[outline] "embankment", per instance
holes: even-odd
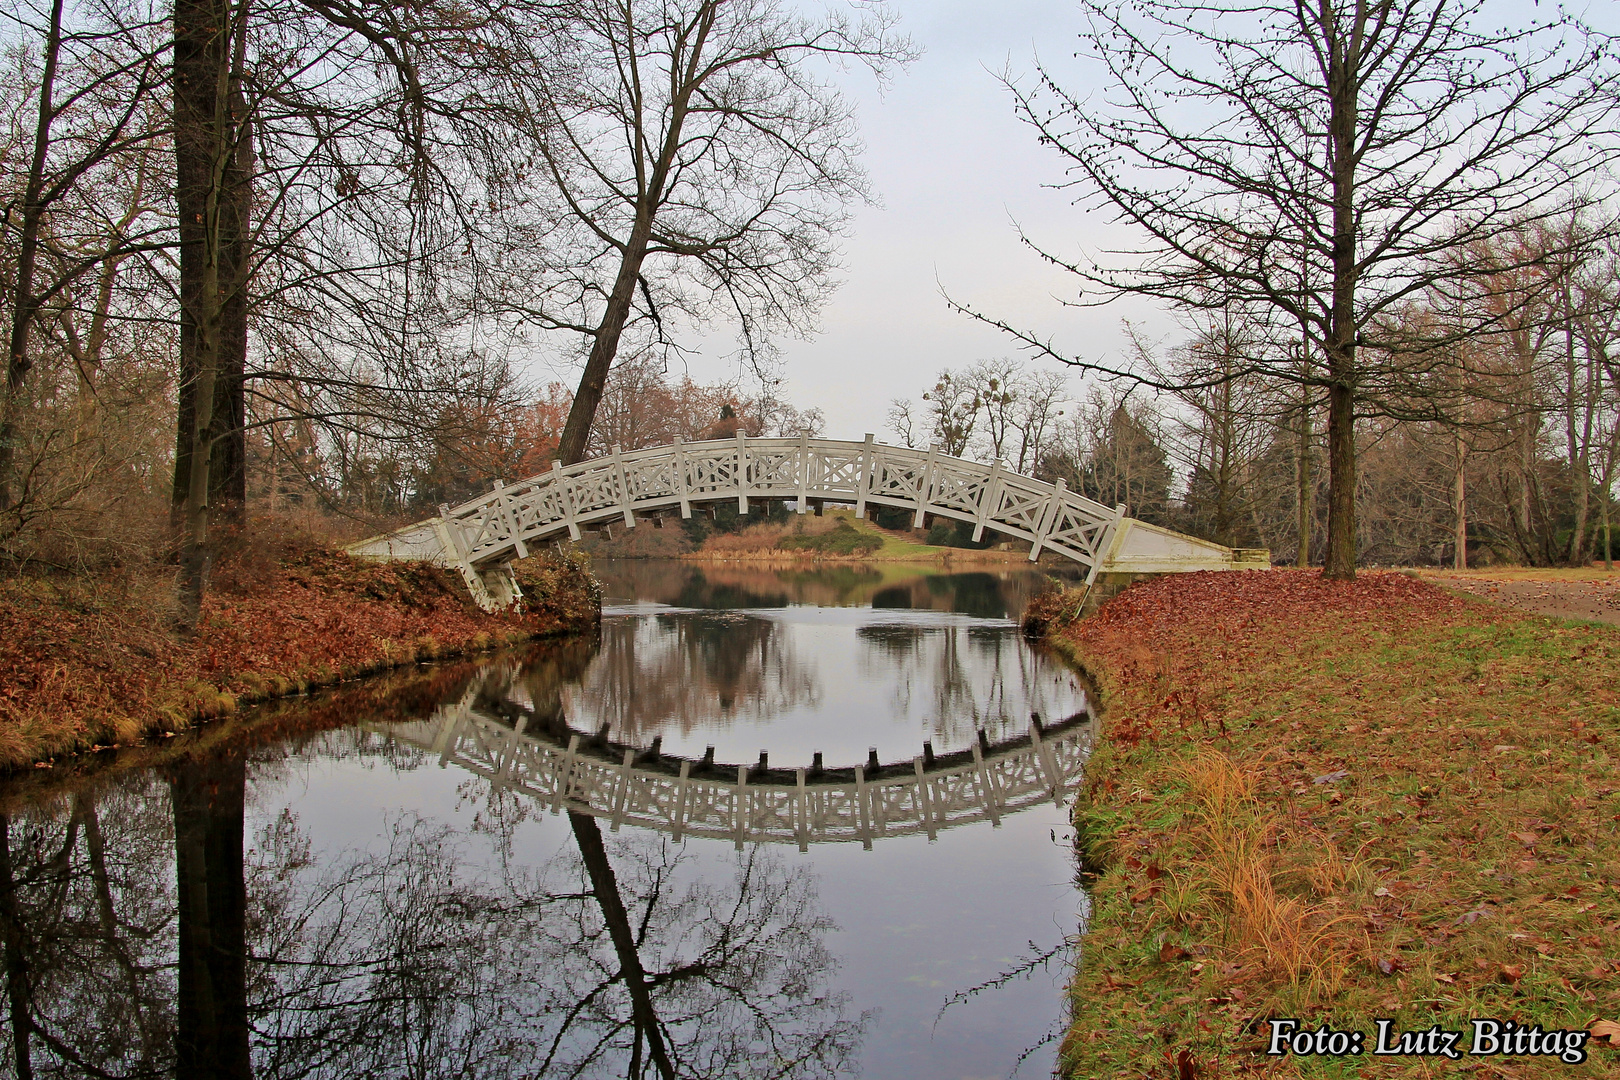
[[[1575,1070],[1555,1056],[1466,1057],[1493,1076],[1616,1075],[1620,1057],[1601,1035],[1620,1014],[1620,969],[1613,944],[1620,930],[1620,857],[1615,856],[1620,804],[1620,631],[1503,611],[1397,574],[1365,573],[1352,583],[1328,583],[1313,571],[1179,574],[1136,584],[1086,620],[1068,619],[1078,597],[1047,594],[1029,614],[1094,677],[1103,697],[1101,734],[1075,814],[1092,912],[1072,986],[1073,1022],[1060,1053],[1065,1076],[1439,1075],[1452,1061],[1373,1056],[1334,1058],[1266,1057],[1272,1016],[1375,1035],[1376,1018],[1393,1018],[1396,1029],[1462,1031],[1465,1052],[1474,1016],[1588,1032],[1590,1061]]]
[[[367,564],[327,548],[237,550],[220,561],[195,639],[181,640],[169,631],[173,621],[164,582],[83,577],[13,578],[0,582],[0,770],[53,765],[51,759],[167,735],[204,720],[229,715],[242,705],[332,684],[408,664],[489,649],[545,636],[590,631],[600,615],[596,587],[583,562],[545,555],[518,564],[528,602],[522,612],[488,614],[477,609],[454,573],[421,563]]]

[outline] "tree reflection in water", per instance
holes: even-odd
[[[563,688],[562,701],[574,727],[589,731],[609,722],[625,740],[645,742],[653,733],[673,729],[685,734],[700,726],[769,719],[791,709],[815,707],[821,691],[814,663],[799,656],[780,620],[735,613],[688,612],[649,619],[627,618],[603,620],[600,659],[580,683]]]
[[[1025,707],[1047,710],[1041,684],[1041,670],[1032,653],[1001,628],[981,625],[945,626],[905,623],[874,623],[858,627],[855,634],[868,650],[861,655],[859,675],[865,685],[882,685],[893,671],[904,675],[892,683],[891,710],[903,714],[919,701],[941,748],[966,746],[981,727],[995,743],[1025,732],[1029,722]],[[1045,717],[1053,721],[1065,718],[1059,714]]]
[[[826,989],[835,964],[822,941],[832,926],[820,912],[809,870],[789,867],[764,850],[738,854],[731,882],[718,885],[692,872],[693,854],[659,837],[604,840],[593,818],[569,816],[578,850],[526,868],[511,858],[512,831],[529,810],[510,795],[496,794],[478,826],[499,856],[481,864],[483,843],[419,816],[396,816],[378,852],[318,853],[290,811],[264,824],[243,848],[244,805],[256,764],[230,755],[186,762],[168,775],[169,801],[147,773],[72,798],[0,818],[0,917],[10,1009],[8,1071],[17,1077],[299,1077],[828,1077],[849,1071],[869,1018],[848,1016],[845,998]]]
[[[4,1061],[11,1075],[22,1077],[159,1077],[173,1075],[175,1036],[174,905],[171,820],[159,777],[147,773],[109,792],[69,795],[31,812],[0,814],[0,932],[4,939],[9,1045]]]

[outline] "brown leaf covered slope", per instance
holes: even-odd
[[[234,710],[237,704],[352,678],[399,664],[592,627],[599,612],[592,582],[582,565],[562,559],[530,559],[522,570],[528,603],[523,613],[486,614],[473,605],[456,575],[422,563],[366,564],[334,551],[317,550],[240,552],[222,563],[195,640],[183,641],[171,634],[162,590],[113,589],[86,579],[11,579],[0,582],[0,768],[12,768],[98,745],[124,743]]]

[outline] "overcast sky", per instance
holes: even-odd
[[[898,0],[901,27],[923,51],[921,58],[880,92],[870,75],[852,70],[841,83],[857,102],[867,170],[880,205],[858,209],[845,248],[843,284],[822,312],[821,332],[809,341],[785,341],[786,397],[800,408],[819,407],[826,413],[828,437],[860,439],[865,431],[892,440],[883,423],[891,398],[920,396],[940,369],[1015,352],[1010,339],[949,310],[940,291],[1022,325],[1037,326],[1089,351],[1115,346],[1121,312],[1062,312],[1052,295],[1072,292],[1072,283],[1020,245],[1013,220],[1046,243],[1072,252],[1090,243],[1107,220],[1072,207],[1072,196],[1042,186],[1062,180],[1062,161],[1015,118],[1011,98],[993,74],[1007,68],[1028,73],[1037,52],[1047,61],[1068,57],[1074,50],[1079,15],[1068,0],[1004,0],[994,5],[966,0]],[[702,381],[734,376],[715,351],[690,361],[692,375]]]
[[[867,170],[880,205],[858,208],[845,246],[843,284],[822,311],[820,333],[807,341],[785,341],[785,397],[797,406],[824,410],[828,437],[860,439],[865,431],[892,441],[884,420],[893,397],[918,398],[943,367],[958,368],[982,358],[1019,354],[1012,339],[949,309],[941,290],[977,309],[1052,337],[1063,351],[1095,360],[1119,359],[1125,344],[1120,322],[1128,316],[1155,339],[1178,336],[1174,321],[1144,302],[1095,310],[1063,309],[1056,297],[1073,298],[1076,282],[1021,245],[1014,221],[1046,248],[1068,256],[1131,245],[1133,235],[1110,225],[1108,215],[1074,206],[1075,193],[1051,188],[1064,180],[1064,161],[1015,117],[1011,96],[995,76],[1004,70],[1028,78],[1038,55],[1075,96],[1086,96],[1088,70],[1073,59],[1082,19],[1073,0],[890,0],[904,31],[923,52],[919,60],[881,89],[865,71],[850,71],[840,85],[857,103]],[[735,342],[717,335],[687,359],[691,375],[703,383],[736,378],[736,367],[724,358]],[[1611,32],[1620,31],[1619,5],[1570,4],[1579,15]],[[1530,0],[1507,0],[1495,13],[1546,19],[1551,10]],[[1070,377],[1071,392],[1083,389],[1077,372]]]

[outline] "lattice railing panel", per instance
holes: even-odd
[[[997,824],[1002,816],[1051,799],[1059,802],[1080,776],[1089,743],[1089,730],[1081,725],[1042,737],[1034,731],[1028,745],[983,755],[964,765],[935,769],[853,783],[750,783],[746,774],[724,779],[700,778],[635,767],[628,754],[617,764],[580,751],[580,738],[573,735],[567,748],[529,735],[473,707],[470,696],[439,709],[431,720],[375,728],[391,737],[431,750],[446,762],[525,794],[554,811],[565,808],[607,819],[615,830],[625,823],[672,833],[750,843],[872,842],[877,837],[936,832],[983,819]]]
[[[740,510],[751,500],[813,501],[852,502],[861,514],[869,502],[967,521],[977,527],[1033,542],[1032,559],[1048,547],[1095,568],[1122,518],[1121,513],[1053,485],[988,465],[901,447],[820,439],[739,439],[661,446],[596,459],[518,482],[441,512],[441,517],[351,546],[356,553],[390,557],[436,557],[442,564],[459,567],[471,586],[482,571],[526,553],[527,545],[566,535],[577,538],[583,528],[622,519],[624,526],[634,526],[638,514],[691,513],[691,505],[736,499]]]

